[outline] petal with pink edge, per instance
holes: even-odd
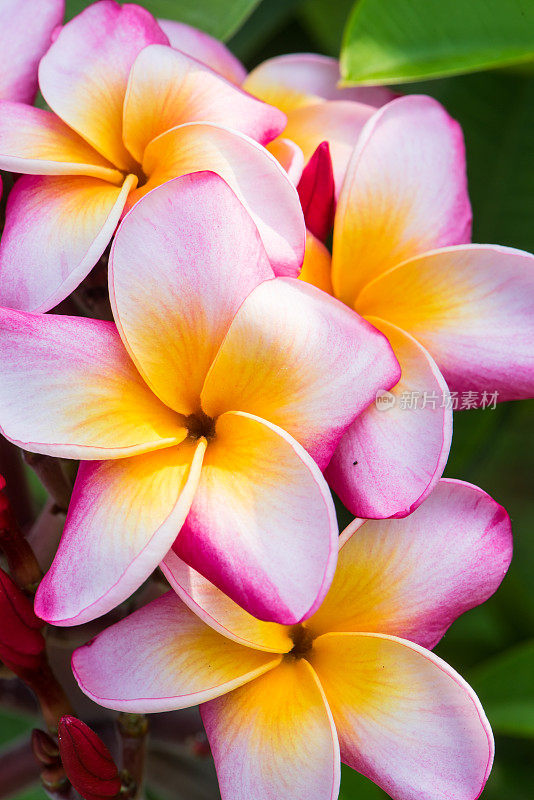
[[[336,296],[359,311],[358,293],[369,281],[404,260],[430,249],[469,241],[471,216],[466,180],[464,143],[461,129],[438,102],[430,97],[413,95],[397,99],[380,109],[368,123],[351,158],[337,208],[334,230],[333,257],[333,282]]]
[[[339,791],[340,773],[339,744],[332,717],[316,674],[305,660],[285,661],[275,669],[228,694],[203,704],[201,712],[215,762],[222,800],[250,800],[255,797],[264,800],[279,800],[286,797],[295,800],[336,800]]]
[[[246,646],[267,652],[286,653],[292,649],[293,644],[287,627],[276,623],[261,621],[251,615],[233,601],[213,584],[179,558],[171,549],[160,566],[171,586],[190,609],[205,622],[223,635]]]
[[[15,183],[8,200],[5,226],[0,246],[0,305],[30,311],[48,311],[67,297],[87,275],[105,250],[118,223],[129,193],[137,180],[135,176],[128,176],[121,187],[91,176],[23,176]]]
[[[400,364],[402,372],[400,381],[388,392],[379,397],[354,421],[341,440],[325,474],[330,486],[355,516],[367,518],[402,517],[410,513],[424,500],[440,478],[446,465],[452,438],[452,407],[447,386],[436,364],[426,350],[411,336],[395,326],[370,316],[369,321],[387,337]]]
[[[476,694],[457,673],[434,654],[410,642],[385,635],[349,633],[329,633],[315,640],[309,660],[317,673],[333,715],[340,742],[341,760],[369,778],[397,800],[475,800],[483,789],[493,762],[494,747],[491,729]]]
[[[362,131],[375,110],[370,106],[359,103],[344,101],[328,101],[295,109],[288,114],[287,125],[283,133],[284,137],[294,141],[303,151],[305,161],[309,160],[319,145],[324,141],[328,141],[331,157],[337,198],[339,195],[352,154]]]
[[[288,112],[295,108],[323,99],[353,101],[379,107],[397,97],[392,91],[384,87],[363,87],[337,88],[340,80],[339,63],[336,59],[316,54],[298,53],[279,56],[267,60],[250,72],[244,83],[246,90]]]
[[[377,389],[392,385],[399,377],[398,364],[385,337],[359,316],[330,296],[303,282],[293,279],[277,279],[258,286],[246,299],[236,315],[207,377],[202,393],[202,407],[210,417],[232,410],[251,413],[280,426],[306,448],[322,470],[326,467],[344,431],[374,398]]]
[[[267,146],[269,151],[283,167],[293,185],[297,186],[301,178],[304,166],[304,157],[301,148],[290,140],[278,136],[277,138]]]
[[[248,135],[262,144],[268,143],[283,130],[286,122],[285,115],[277,109],[260,101],[229,82],[200,61],[172,48],[162,45],[152,45],[145,48],[137,57],[131,69],[124,107],[124,143],[137,162],[142,162],[145,149],[150,141],[170,129],[187,122],[213,122],[221,124],[230,123],[231,127]]]
[[[104,321],[64,316],[27,314],[23,312],[0,309],[0,420],[3,434],[22,448],[59,457],[89,459],[118,458],[170,446],[183,440],[188,433],[179,417],[160,402],[145,384],[126,352],[114,325]]]
[[[332,498],[317,466],[303,448],[280,428],[249,414],[225,413],[217,420],[215,437],[208,445],[198,489],[187,520],[173,547],[179,556],[250,613],[260,619],[292,625],[315,611],[328,591],[336,565],[338,531]]]
[[[64,7],[64,0],[3,0],[0,4],[0,98],[29,104],[33,103],[37,90],[37,72],[39,60],[50,45],[52,32],[63,21]]]
[[[35,601],[36,613],[51,624],[66,626],[84,623],[108,612],[131,595],[153,572],[170,548],[188,513],[199,479],[206,442],[202,439],[195,443],[188,440],[178,446],[121,460],[97,462],[82,462],[78,473],[63,535],[52,565],[40,584]]]
[[[512,544],[510,520],[504,509],[478,487],[455,480],[442,480],[422,505],[410,516],[401,520],[356,520],[342,533],[337,571],[330,591],[322,606],[307,624],[316,634],[331,631],[386,633],[408,639],[428,648],[434,647],[454,620],[463,613],[488,599],[500,585],[511,560]]]
[[[458,392],[471,391],[477,393],[479,403],[491,402],[490,396],[496,394],[499,401],[533,397],[534,390],[534,314],[534,255],[522,251],[494,245],[466,245],[436,251],[411,259],[365,287],[359,302],[363,312],[380,316],[386,313],[389,320],[408,331],[426,347],[435,359],[451,389]]]
[[[158,19],[158,24],[167,36],[172,47],[204,63],[230,81],[238,85],[242,83],[247,74],[245,68],[240,62],[223,43],[203,31],[181,22],[164,19]]]
[[[151,142],[144,153],[143,169],[148,178],[147,183],[132,193],[130,200],[131,205],[153,188],[178,176],[199,171],[211,171],[217,173],[228,183],[255,222],[276,275],[298,276],[303,259],[305,230],[302,212],[297,192],[282,167],[272,155],[256,142],[243,134],[214,124],[202,123],[187,123],[164,134]]]
[[[82,691],[99,705],[117,710],[141,713],[168,711],[192,706],[228,692],[274,668],[280,661],[280,657],[244,647],[215,632],[190,611],[173,592],[168,592],[106,630],[86,645],[77,649],[73,654],[72,665],[75,677]]]
[[[110,258],[110,297],[121,336],[140,371],[154,391],[167,405],[186,415],[199,412],[200,394],[207,373],[234,315],[245,298],[263,280],[274,277],[256,227],[237,197],[220,177],[211,173],[196,173],[169,182],[144,197],[125,218],[116,235]]]
[[[87,175],[102,179],[118,185],[122,184],[124,176],[58,117],[51,112],[14,102],[0,102],[0,167],[13,172],[46,175]]]
[[[138,53],[149,44],[168,44],[168,39],[149,12],[135,4],[120,5],[112,0],[102,0],[89,6],[63,27],[53,44],[41,61],[39,69],[39,82],[42,93],[50,108],[114,165],[123,170],[132,170],[132,159],[122,143],[122,124],[123,106],[130,69]]]

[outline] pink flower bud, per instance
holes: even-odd
[[[26,596],[4,571],[0,569],[0,658],[6,666],[23,678],[27,672],[35,670],[41,665],[45,645],[45,641],[40,631],[43,623],[34,613],[31,601]]]
[[[67,776],[73,786],[85,800],[108,800],[115,797],[120,792],[121,786],[118,770],[108,749],[97,735],[84,723],[72,716],[66,715],[61,718],[58,727],[58,735],[60,755]]]
[[[304,169],[297,189],[301,203],[307,228],[315,236],[322,241],[326,240],[333,226],[335,210],[335,188],[332,164],[328,142],[324,141],[317,148]]]

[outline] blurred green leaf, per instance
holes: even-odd
[[[343,31],[350,11],[355,0],[338,0],[334,3],[329,0],[305,0],[299,7],[299,18],[303,25],[316,40],[323,53],[329,55],[338,57],[341,46]]]
[[[239,28],[261,0],[193,0],[142,0],[141,4],[151,12],[153,16],[181,21],[201,29],[222,40],[226,40]],[[91,4],[86,0],[67,0],[66,7],[66,18],[70,19]]]
[[[344,80],[350,84],[396,83],[468,72],[531,61],[534,57],[534,3],[530,0],[390,0],[360,0],[355,6],[346,26],[341,56],[341,71]]]
[[[0,711],[0,745],[6,744],[29,732],[35,725],[35,718],[28,716],[23,716],[5,711]]]
[[[388,796],[378,787],[371,781],[345,765],[342,765],[341,780],[341,786],[339,800],[352,800],[356,798],[359,800],[387,800]]]
[[[484,663],[471,672],[470,681],[480,698],[495,732],[515,736],[534,738],[534,639],[504,652]]]

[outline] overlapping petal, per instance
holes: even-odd
[[[368,323],[336,300],[308,284],[292,279],[279,279],[262,284],[247,297],[236,316],[211,368],[202,392],[202,405],[207,415],[215,417],[227,410],[245,411],[268,420],[280,426],[304,446],[321,468],[326,466],[345,429],[373,400],[377,389],[392,386],[399,378],[398,365],[386,339]]]
[[[7,208],[7,219],[0,246],[0,305],[31,311],[47,311],[55,306],[75,289],[99,259],[109,242],[118,223],[129,193],[137,178],[130,174],[120,187],[92,176],[22,176],[10,192]]]
[[[375,108],[363,104],[345,101],[328,101],[320,103],[303,106],[291,112],[288,116],[288,121],[283,133],[284,138],[293,140],[303,151],[305,162],[309,160],[319,145],[324,141],[328,142],[330,149],[337,197],[340,191],[354,148],[365,125],[372,116]]]
[[[282,653],[288,652],[294,647],[287,627],[276,623],[262,621],[251,615],[239,606],[212,583],[178,557],[171,549],[160,566],[172,587],[187,606],[205,622],[223,635],[246,646],[269,652]]]
[[[110,296],[121,335],[139,369],[156,394],[168,405],[186,415],[198,412],[200,394],[206,374],[235,313],[250,291],[262,281],[274,277],[254,223],[232,191],[219,177],[211,173],[197,174],[174,180],[142,199],[124,220],[115,238],[110,261]]]
[[[37,71],[39,60],[50,45],[52,30],[62,22],[64,11],[64,0],[2,0],[0,7],[0,98],[30,104],[34,101],[37,90]]]
[[[201,706],[202,716],[216,765],[222,800],[249,800],[253,798],[272,800],[289,797],[293,800],[310,800],[314,798],[333,800],[338,796],[340,776],[338,737],[321,686],[309,663],[302,661],[284,661],[280,666],[229,694],[210,701]]]
[[[340,78],[339,63],[336,59],[316,54],[299,53],[279,56],[266,60],[249,73],[244,83],[244,89],[287,112],[299,107],[322,100],[338,100],[353,101],[379,107],[393,99],[396,94],[384,87],[363,87],[337,88]]]
[[[159,135],[183,123],[199,121],[207,121],[222,124],[245,133],[262,144],[268,143],[283,130],[286,120],[285,115],[277,109],[262,102],[227,81],[203,63],[181,52],[164,45],[152,45],[143,49],[134,62],[130,74],[124,107],[124,142],[130,152],[138,162],[142,162],[146,145]]]
[[[494,750],[491,729],[476,694],[455,671],[432,653],[405,640],[383,635],[347,633],[328,633],[315,641],[310,661],[318,675],[333,715],[339,738],[342,761],[371,779],[397,800],[418,800],[429,797],[433,800],[473,800],[480,795],[491,768]]]
[[[411,336],[390,323],[372,317],[368,320],[386,335],[401,366],[402,372],[400,381],[390,390],[393,405],[383,408],[373,403],[352,424],[343,436],[325,472],[329,484],[355,516],[369,518],[402,517],[410,513],[424,500],[440,478],[447,462],[452,436],[452,408],[447,385],[435,363],[426,350]]]
[[[123,174],[116,169],[83,139],[51,112],[15,102],[0,102],[0,167],[14,172],[44,175],[88,175],[120,185],[124,179]]]
[[[443,249],[411,259],[371,283],[362,291],[358,304],[363,313],[381,315],[387,311],[387,318],[412,334],[429,350],[443,373],[451,390],[497,393],[500,401],[531,397],[534,389],[534,324],[532,311],[534,304],[534,255],[509,248],[487,245],[466,245]]]
[[[283,167],[292,183],[297,186],[301,178],[304,166],[304,157],[302,151],[298,145],[290,140],[282,137],[278,137],[267,146],[269,151]]]
[[[169,446],[184,439],[187,433],[179,417],[162,404],[148,388],[136,370],[124,348],[114,325],[103,321],[52,315],[35,315],[1,308],[0,313],[0,361],[2,377],[0,388],[1,423],[4,434],[12,441],[26,449],[58,456],[86,459],[117,458]]]
[[[305,255],[301,272],[299,278],[303,281],[313,285],[325,292],[329,294],[333,294],[331,279],[331,257],[330,253],[323,243],[318,239],[309,231],[307,231],[306,238],[306,246]]]
[[[189,510],[199,479],[206,442],[202,439],[195,443],[189,440],[175,447],[115,461],[83,462],[79,470],[62,539],[52,566],[40,584],[36,599],[36,614],[56,625],[73,625],[89,621],[109,611],[132,594],[147,579],[170,548]]]
[[[354,521],[341,537],[338,567],[332,587],[320,610],[307,624],[317,633],[332,631],[362,631],[389,634],[408,639],[429,648],[434,647],[454,620],[461,614],[484,601],[496,591],[508,568],[512,553],[510,521],[504,509],[478,487],[455,480],[442,480],[426,500],[414,513],[402,520]]]
[[[280,657],[241,646],[215,632],[189,610],[173,592],[169,592],[105,631],[89,644],[75,651],[72,663],[74,674],[82,690],[100,705],[118,710],[146,712],[158,712],[191,706],[230,691],[275,667],[280,661]]]
[[[152,44],[168,44],[168,39],[149,12],[135,4],[120,5],[112,0],[100,0],[85,9],[64,27],[40,63],[39,80],[41,91],[50,108],[106,158],[120,169],[128,170],[132,169],[132,160],[122,141],[122,127],[123,105],[130,70],[137,55],[146,46]]]
[[[352,155],[342,193],[339,198],[334,229],[333,260],[333,282],[336,296],[349,305],[358,309],[358,294],[367,282],[404,260],[433,248],[463,243],[469,240],[471,215],[466,183],[464,143],[460,127],[445,111],[441,105],[430,97],[413,95],[397,99],[377,111],[362,134]]]
[[[280,164],[262,147],[247,136],[214,124],[200,123],[187,123],[164,134],[152,141],[146,149],[143,161],[143,171],[148,177],[147,183],[132,193],[129,201],[131,205],[153,188],[177,176],[205,170],[216,172],[227,182],[241,201],[256,224],[273,268],[276,274],[298,276],[304,253],[304,225],[301,207],[297,193]]]
[[[319,469],[304,449],[283,430],[250,414],[225,413],[217,420],[215,437],[209,444],[204,461],[201,478],[191,510],[174,546],[176,553],[250,613],[259,618],[286,624],[296,623],[317,610],[329,587],[336,565],[338,531],[332,499]]]
[[[158,23],[168,38],[171,46],[204,63],[233,83],[240,85],[246,76],[246,70],[241,63],[222,42],[216,39],[205,32],[184,23],[173,20],[159,19]]]

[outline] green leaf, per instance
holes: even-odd
[[[345,30],[341,55],[341,72],[345,84],[396,83],[476,71],[526,62],[534,60],[534,3],[530,0],[360,0],[354,7]]]
[[[144,0],[140,3],[155,16],[180,21],[201,29],[222,40],[226,40],[239,28],[261,0],[193,0]],[[67,0],[66,7],[66,15],[68,20],[91,4],[86,0]]]
[[[317,41],[321,49],[325,54],[337,57],[341,46],[343,31],[350,10],[353,4],[353,0],[338,0],[334,3],[329,0],[305,0],[299,8],[298,16],[305,28]]]
[[[505,651],[472,671],[470,681],[480,698],[495,732],[512,736],[534,738],[534,641],[529,641],[523,644]]]

